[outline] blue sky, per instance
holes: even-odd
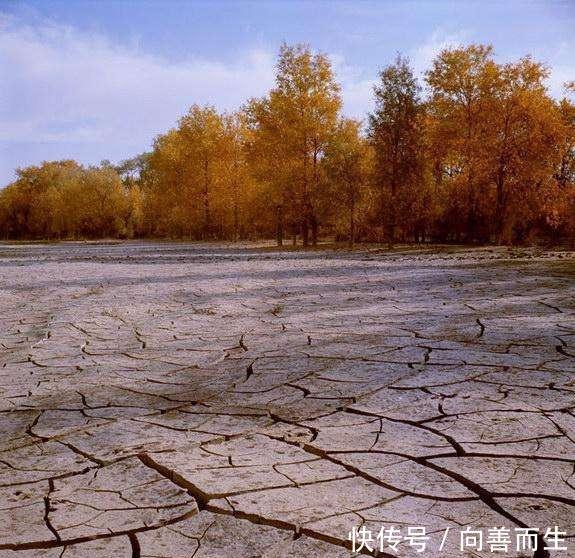
[[[561,83],[575,77],[575,0],[539,1],[401,1],[294,2],[286,1],[233,2],[119,1],[4,1],[0,5],[0,186],[13,179],[15,167],[61,158],[75,158],[84,163],[96,163],[105,158],[115,162],[150,148],[154,137],[172,126],[193,102],[210,103],[227,111],[238,107],[247,98],[264,94],[273,83],[274,61],[280,43],[305,42],[331,56],[343,93],[345,113],[362,119],[372,106],[372,87],[379,69],[389,63],[398,51],[408,56],[420,76],[436,53],[443,47],[474,42],[493,43],[498,60],[504,61],[530,54],[551,67],[550,90],[557,96],[562,94]]]

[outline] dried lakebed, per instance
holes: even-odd
[[[493,556],[487,549],[461,552],[458,533],[468,525],[475,529],[558,526],[568,532],[568,550],[550,555],[575,556],[575,261],[573,253],[496,249],[383,252],[277,252],[219,245],[130,243],[116,244],[0,245],[0,557],[290,558],[350,556],[348,532],[363,525],[375,535],[382,526],[423,526],[430,537],[424,557]],[[382,556],[418,556],[414,548],[402,542],[395,552],[385,548]],[[448,528],[450,534],[439,552],[440,540]]]

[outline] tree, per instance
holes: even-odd
[[[406,58],[398,55],[394,63],[380,72],[380,83],[374,87],[376,107],[374,113],[370,114],[368,134],[374,149],[375,159],[375,178],[379,191],[379,223],[386,231],[387,240],[391,245],[395,241],[397,229],[405,220],[421,185],[423,163],[422,144],[423,108],[420,98],[420,88]]]
[[[154,237],[207,239],[276,238],[280,246],[290,231],[295,245],[300,234],[305,245],[317,242],[320,224],[324,232],[348,239],[351,247],[357,239],[399,241],[483,242],[520,243],[569,241],[575,245],[575,106],[571,98],[575,83],[566,84],[566,98],[552,99],[546,87],[547,67],[528,57],[502,64],[494,62],[492,47],[474,44],[440,51],[426,75],[430,95],[425,99],[406,58],[400,56],[381,72],[375,89],[375,108],[365,132],[357,121],[341,117],[340,93],[329,60],[304,45],[282,46],[277,63],[275,85],[265,98],[251,100],[237,113],[219,113],[214,107],[193,105],[173,128],[155,138],[152,151],[114,165],[104,160],[99,166],[85,167],[72,160],[46,162],[18,170],[16,180],[0,192],[0,235],[9,238],[41,238]]]
[[[310,48],[304,45],[288,46],[284,44],[281,48],[277,64],[276,85],[266,98],[249,102],[247,109],[253,135],[252,156],[265,168],[276,167],[276,175],[271,180],[275,194],[278,222],[283,222],[285,206],[289,205],[289,217],[293,225],[301,231],[304,245],[308,245],[310,228],[313,245],[317,242],[320,220],[318,212],[318,202],[324,193],[321,188],[321,159],[336,129],[341,102],[338,85],[335,80],[328,58],[321,54],[313,54]],[[277,236],[280,242],[284,231]]]
[[[221,191],[221,215],[227,215],[228,224],[222,230],[231,231],[226,235],[235,240],[245,237],[249,226],[250,210],[252,206],[254,185],[246,157],[246,145],[249,132],[245,112],[240,112],[223,115],[222,165],[222,177],[223,187]]]
[[[560,157],[559,162],[555,176],[561,196],[562,203],[559,212],[559,216],[560,225],[571,246],[575,248],[575,104],[565,97],[558,104],[558,108],[564,132],[562,145],[561,143],[559,147],[560,151]],[[571,89],[575,92],[575,81],[571,85]]]
[[[545,234],[558,226],[562,195],[558,190],[553,176],[560,156],[558,146],[562,144],[564,131],[556,104],[549,96],[544,83],[548,73],[545,67],[527,57],[509,64],[496,64],[493,60],[491,47],[471,45],[465,48],[447,49],[438,55],[426,77],[432,93],[429,103],[431,149],[437,182],[447,194],[440,230],[449,232],[453,238],[463,238],[469,242],[495,240],[502,242],[523,242],[533,235]]]
[[[343,118],[339,121],[336,131],[326,150],[324,164],[331,187],[333,199],[341,200],[347,212],[348,234],[348,247],[353,248],[357,235],[357,213],[359,205],[364,201],[368,181],[371,151],[368,144],[360,135],[360,123],[355,120]],[[339,204],[332,205],[332,209],[336,219],[343,215]]]
[[[131,238],[141,236],[145,233],[145,207],[146,201],[143,190],[144,184],[143,178],[148,167],[151,153],[147,152],[121,162],[114,167],[122,180],[123,186],[128,202],[126,221],[127,231],[127,235]]]
[[[223,145],[224,128],[222,118],[213,107],[201,107],[194,105],[186,116],[181,119],[179,125],[180,136],[185,147],[185,163],[187,167],[187,177],[193,184],[195,192],[199,191],[201,196],[203,209],[203,238],[209,238],[213,236],[212,210],[211,205],[212,190],[215,186],[217,167],[220,161],[220,157]]]
[[[559,154],[558,147],[562,141],[563,130],[555,103],[548,95],[544,82],[548,75],[546,68],[527,57],[517,62],[497,66],[499,74],[487,112],[483,117],[487,124],[485,134],[486,156],[484,162],[487,175],[495,185],[495,214],[485,216],[490,219],[492,236],[499,241],[520,242],[554,212],[557,199],[556,185],[553,179],[553,173],[558,161]]]
[[[70,159],[62,161],[45,162],[39,166],[33,166],[17,170],[18,178],[1,192],[0,201],[2,235],[13,238],[63,238],[120,236],[125,234],[126,197],[119,176],[111,165],[85,168]]]
[[[213,219],[213,204],[219,176],[223,146],[224,127],[222,118],[213,107],[200,107],[194,104],[187,114],[179,120],[178,127],[156,138],[143,179],[148,201],[149,222],[154,234],[184,236],[202,238],[211,238],[214,234]]]
[[[462,233],[468,242],[486,239],[486,232],[483,227],[485,210],[490,204],[480,195],[486,181],[481,163],[484,159],[485,138],[484,132],[487,109],[499,71],[492,59],[492,47],[473,44],[466,47],[443,50],[432,63],[432,67],[426,74],[426,79],[431,91],[428,107],[433,119],[433,141],[442,143],[442,148],[433,150],[442,154],[443,160],[438,163],[442,170],[442,177],[448,181],[453,195],[451,213],[454,219],[462,228],[457,233]]]

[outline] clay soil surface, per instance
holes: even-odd
[[[348,532],[363,525],[376,535],[382,526],[424,526],[430,538],[424,554],[404,543],[382,555],[440,557],[493,556],[488,550],[460,552],[459,531],[469,525],[474,529],[558,526],[575,536],[575,254],[567,252],[507,248],[331,251],[278,251],[251,246],[151,243],[0,245],[0,557],[301,558],[350,556]],[[551,556],[575,556],[575,538],[566,539],[570,550]],[[438,550],[447,527],[450,531],[442,551]]]

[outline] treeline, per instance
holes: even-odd
[[[0,192],[0,231],[5,238],[26,239],[46,239],[127,237],[136,236],[141,229],[142,215],[142,190],[136,183],[131,187],[123,183],[116,168],[105,162],[99,167],[86,168],[71,160],[44,162],[40,167],[33,166],[18,170],[18,179]]]
[[[473,45],[441,51],[426,74],[423,86],[417,81],[407,59],[400,56],[381,72],[375,90],[375,109],[365,124],[342,116],[340,90],[328,58],[301,45],[280,48],[275,86],[265,98],[249,100],[236,114],[220,113],[212,107],[193,106],[174,128],[155,139],[152,151],[115,166],[83,167],[72,161],[49,162],[19,170],[17,180],[0,192],[0,235],[6,238],[47,238],[146,237],[200,239],[277,238],[279,245],[289,241],[315,244],[321,234],[342,240],[399,242],[412,241],[521,243],[575,241],[575,104],[568,99],[552,99],[546,88],[547,68],[528,57],[504,65],[494,62],[491,46]]]

